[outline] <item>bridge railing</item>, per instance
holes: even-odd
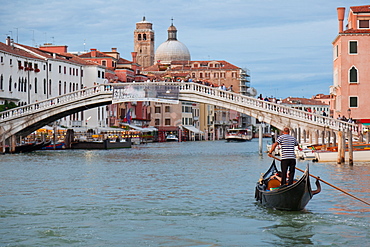
[[[265,112],[294,119],[310,124],[312,124],[328,128],[329,129],[340,130],[344,131],[346,130],[358,133],[359,132],[359,128],[357,124],[343,121],[319,115],[314,113],[296,109],[278,104],[262,100],[228,91],[222,90],[223,89],[209,87],[201,84],[191,83],[180,83],[180,91],[187,91],[214,97],[227,102],[232,102],[241,106],[245,106]]]
[[[100,94],[103,92],[111,92],[113,87],[110,85],[99,85],[79,90],[55,97],[44,100],[27,105],[14,108],[1,112],[0,113],[0,123],[5,121],[24,116],[24,115],[31,114],[55,107],[60,105],[78,100],[95,95]]]
[[[255,98],[224,90],[217,88],[211,87],[196,83],[164,82],[151,83],[151,84],[162,85],[170,85],[179,86],[180,93],[191,93],[227,102],[233,103],[242,107],[246,107],[268,113],[293,119],[310,124],[336,130],[347,130],[358,133],[359,129],[357,125],[328,117],[325,117],[317,114],[296,109],[267,101],[259,100]],[[118,84],[103,84],[83,89],[59,96],[31,104],[11,109],[6,111],[0,112],[0,123],[9,120],[55,107],[60,105],[79,100],[99,94],[111,94],[112,92],[113,86],[127,85],[127,83]],[[146,83],[136,83],[139,84],[148,84]]]

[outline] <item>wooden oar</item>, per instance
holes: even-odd
[[[370,203],[367,202],[347,192],[327,182],[323,180],[319,177],[317,177],[313,175],[309,174],[311,177],[315,178],[320,181],[340,191],[360,201],[370,206]],[[279,161],[280,161],[282,160],[272,155],[269,156]],[[303,172],[305,171],[299,168],[295,167],[298,170],[302,172]]]

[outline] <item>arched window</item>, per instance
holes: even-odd
[[[0,90],[3,90],[3,76],[1,73],[0,80]]]
[[[141,34],[138,34],[138,40],[141,41]]]
[[[44,80],[44,81],[43,85],[44,83],[43,88],[43,93],[46,94],[47,94],[47,82],[45,78]]]
[[[9,80],[9,86],[8,87],[9,91],[12,91],[12,78],[10,75]]]
[[[20,78],[19,77],[18,84],[18,91],[21,91],[23,87],[23,77],[22,79]]]
[[[59,90],[58,91],[60,92],[58,92],[60,96],[62,93],[62,83],[63,82],[59,81]]]
[[[146,38],[146,34],[143,34],[143,40],[144,40],[148,39]]]
[[[357,69],[353,66],[350,70],[349,75],[349,83],[357,83],[358,81],[358,73]]]
[[[52,81],[53,80],[49,79],[49,95],[51,95]]]
[[[64,83],[64,94],[68,93],[67,92],[67,89],[66,80]]]
[[[34,92],[37,93],[37,78],[35,78],[34,84],[34,88],[35,88]]]

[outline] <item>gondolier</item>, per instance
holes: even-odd
[[[295,170],[296,160],[295,154],[294,147],[297,146],[299,150],[303,150],[298,146],[299,145],[297,141],[293,136],[289,135],[290,131],[288,127],[285,127],[283,131],[283,135],[279,136],[276,140],[276,141],[272,146],[268,154],[269,157],[273,157],[271,153],[275,150],[276,146],[280,144],[282,153],[281,158],[282,156],[281,165],[282,176],[281,181],[281,186],[285,185],[286,183],[287,176],[287,172],[289,169],[289,176],[288,185],[292,184],[293,182]]]

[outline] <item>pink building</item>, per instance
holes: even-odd
[[[338,15],[339,29],[338,35],[333,42],[333,84],[330,88],[331,100],[331,115],[336,119],[339,115],[351,118],[362,123],[370,123],[370,45],[370,5],[364,6],[356,6],[350,7],[345,28],[344,25],[345,7],[337,8]]]

